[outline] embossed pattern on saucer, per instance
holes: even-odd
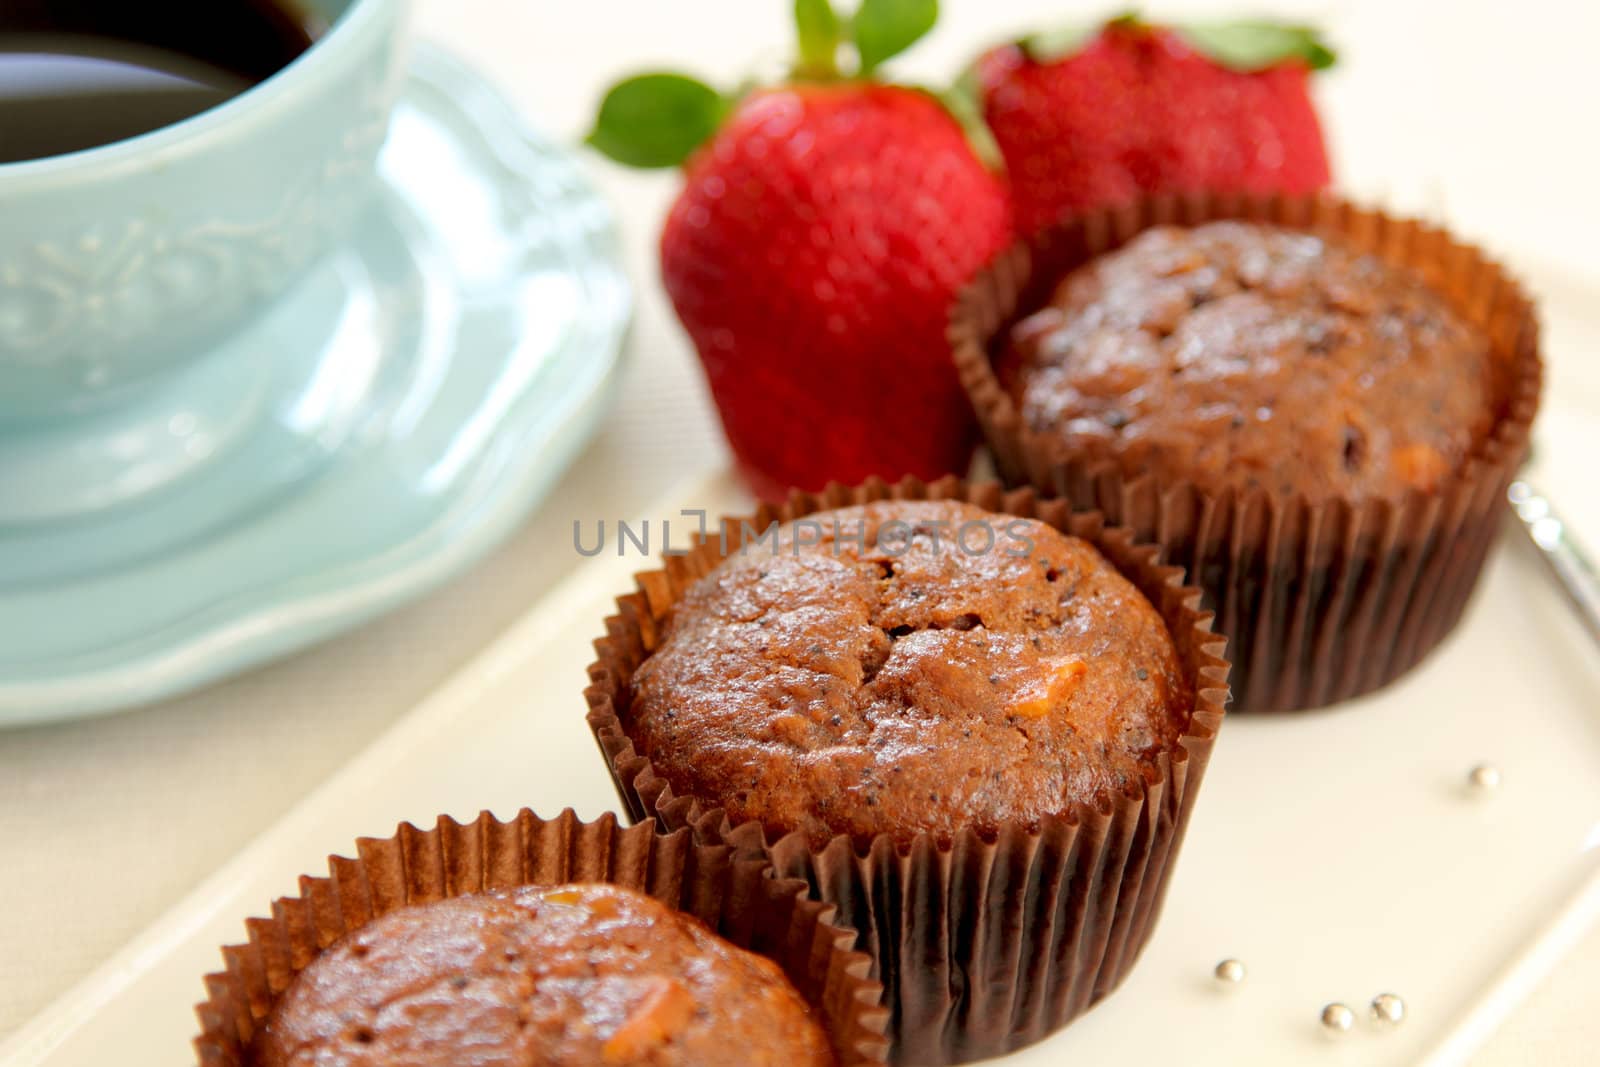
[[[509,106],[473,73],[431,48],[419,48],[380,161],[382,191],[349,240],[243,335],[226,343],[257,350],[256,366],[293,366],[292,388],[262,390],[273,414],[209,466],[138,507],[95,518],[0,527],[0,727],[98,713],[173,695],[329,637],[421,593],[466,566],[508,533],[577,455],[609,400],[631,305],[610,212],[565,151],[528,130]]]

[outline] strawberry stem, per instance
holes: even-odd
[[[794,12],[798,41],[799,61],[795,69],[795,77],[808,80],[829,80],[839,77],[837,54],[842,35],[840,21],[829,0],[795,0]]]

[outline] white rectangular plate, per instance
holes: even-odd
[[[1600,659],[1524,546],[1510,539],[1497,550],[1462,627],[1414,674],[1377,696],[1330,712],[1266,719],[1231,717],[1218,744],[1157,934],[1126,986],[1067,1031],[1004,1061],[1011,1064],[1110,1063],[1136,1052],[1141,1061],[1209,1065],[1461,1063],[1600,912]],[[427,825],[441,812],[465,819],[486,808],[505,816],[526,805],[548,816],[569,805],[590,818],[618,803],[583,717],[584,670],[603,618],[647,560],[607,556],[588,561],[490,649],[93,976],[20,1032],[0,1052],[5,1063],[163,1065],[187,1062],[202,974],[219,966],[219,945],[243,938],[243,921],[293,889],[300,872],[322,873],[326,853],[350,851],[357,835],[387,835],[401,819]],[[1600,398],[1579,373],[1553,391],[1540,430],[1535,477],[1581,531],[1600,537],[1600,494],[1594,494],[1593,459],[1600,449]],[[1411,1016],[1398,1031],[1379,1035],[1364,1027],[1335,1045],[1321,1041],[1316,1021],[1321,1004],[1341,999],[1359,1008],[1382,989],[1404,994]],[[743,502],[730,482],[719,478],[678,491],[648,514],[659,523],[687,506],[737,511]],[[1494,795],[1475,801],[1462,788],[1468,768],[1485,759],[1501,768],[1505,782]],[[1214,962],[1232,955],[1247,962],[1244,986],[1224,995],[1209,978]],[[1591,352],[1592,325],[1571,317],[1557,324],[1559,340]]]

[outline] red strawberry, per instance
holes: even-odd
[[[754,486],[767,497],[790,487],[817,488],[832,478],[854,484],[869,475],[932,477],[964,468],[971,451],[970,411],[942,337],[948,305],[955,290],[1008,240],[1010,231],[1002,185],[975,158],[961,131],[939,104],[922,94],[895,86],[804,86],[755,94],[746,100],[712,142],[688,163],[686,188],[673,207],[662,236],[662,269],[667,292],[699,352],[731,446]]]
[[[639,79],[612,90],[591,141],[625,162],[677,162],[668,151],[646,159],[635,137],[614,131],[606,112],[652,112],[648,130],[660,132],[669,96],[700,101],[676,112],[697,114],[693,133],[715,132],[686,158],[686,186],[672,208],[661,238],[663,280],[674,307],[698,350],[731,447],[750,484],[764,497],[780,497],[789,487],[818,488],[832,479],[855,484],[870,475],[931,477],[965,468],[973,442],[971,414],[943,339],[946,311],[956,289],[1010,239],[1010,223],[1004,186],[976,155],[959,122],[926,91],[838,77],[833,63],[839,27],[826,3],[801,3],[803,67],[791,85],[753,91],[730,108],[706,88],[653,75],[652,100],[639,101]],[[920,5],[866,1],[852,22],[864,74],[928,27],[894,30],[894,15]]]
[[[1311,30],[1261,21],[1158,27],[1124,16],[1093,32],[1036,37],[991,51],[975,67],[984,114],[1007,163],[1018,230],[1029,234],[1064,214],[1128,200],[1150,193],[1203,189],[1309,192],[1329,183],[1329,165],[1317,114],[1308,93],[1309,71],[1332,64],[1334,57]]]

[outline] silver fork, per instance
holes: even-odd
[[[1567,525],[1555,512],[1548,499],[1527,481],[1518,479],[1509,486],[1507,496],[1512,512],[1573,606],[1591,637],[1600,645],[1600,575],[1582,547],[1569,532]]]

